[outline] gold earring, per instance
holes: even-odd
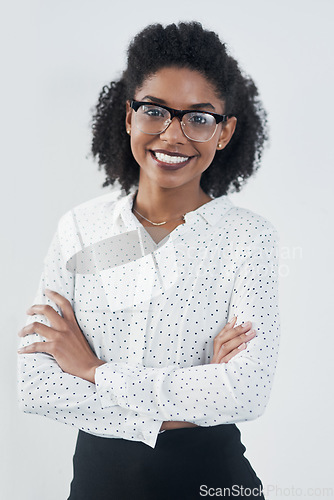
[[[222,144],[220,143],[218,143],[217,148],[220,149],[222,148]]]

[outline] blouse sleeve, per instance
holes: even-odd
[[[114,437],[144,441],[151,446],[155,444],[156,436],[162,423],[150,416],[140,415],[136,412],[128,408],[121,408],[115,404],[109,404],[105,409],[101,406],[95,385],[87,381],[64,372],[52,356],[44,353],[33,353],[18,355],[18,380],[19,402],[21,408],[24,412],[42,415],[99,436]],[[66,235],[60,236],[57,230],[45,259],[43,272],[35,300],[35,304],[49,304],[59,312],[55,304],[48,299],[44,293],[45,287],[56,291],[68,299],[73,307],[74,295],[74,285],[75,275],[66,270],[66,259],[63,254],[62,241]],[[20,348],[37,341],[46,341],[39,334],[31,334],[21,339]],[[36,321],[49,325],[44,315],[28,316],[27,324]]]
[[[229,307],[229,317],[238,315],[238,322],[250,320],[257,333],[256,337],[249,343],[246,350],[240,352],[226,364],[211,364],[179,368],[175,365],[166,367],[148,367],[114,362],[105,364],[97,368],[95,378],[97,392],[102,408],[106,409],[114,404],[138,412],[142,415],[162,420],[175,420],[188,421],[203,426],[208,426],[255,419],[263,413],[268,402],[277,361],[280,328],[278,300],[278,234],[270,223],[249,250],[237,270]]]

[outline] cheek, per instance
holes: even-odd
[[[147,140],[147,138],[143,136],[140,132],[136,131],[133,130],[131,134],[130,144],[132,153],[134,157],[138,164],[139,163],[144,159],[148,153]]]
[[[203,157],[205,157],[209,163],[210,165],[212,161],[213,160],[217,150],[216,147],[216,141],[215,141],[211,143],[213,144],[207,144],[205,150],[203,150]]]

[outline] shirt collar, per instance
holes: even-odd
[[[227,195],[222,195],[206,203],[195,210],[187,213],[186,218],[190,221],[195,217],[200,216],[209,224],[213,226],[217,223],[222,216],[234,206],[232,202]],[[136,191],[130,191],[129,195],[122,196],[117,200],[114,208],[113,221],[114,223],[121,214],[125,222],[130,223],[133,219],[132,209],[133,201]]]
[[[226,195],[222,195],[222,196],[215,198],[209,202],[203,205],[194,211],[189,213],[199,214],[205,221],[211,225],[215,225],[224,214],[234,206],[230,199]]]
[[[122,214],[123,218],[124,216],[127,221],[131,217],[133,201],[134,196],[136,191],[132,191],[127,195],[123,196],[125,195],[120,194],[118,199],[116,201],[113,212],[113,223],[115,223],[118,217]]]

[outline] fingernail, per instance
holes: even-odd
[[[238,348],[240,350],[242,350],[246,348],[246,343],[241,344]]]
[[[242,327],[247,327],[251,326],[251,322],[249,321],[248,321],[244,323],[243,322]]]
[[[19,350],[18,348],[17,353],[19,353],[19,354],[24,352],[24,349],[22,348],[20,349]]]
[[[255,331],[256,330],[252,329],[250,330],[246,332],[245,331],[245,335],[251,335],[255,333]]]
[[[229,322],[229,324],[232,324],[237,318],[237,316],[234,316]]]

